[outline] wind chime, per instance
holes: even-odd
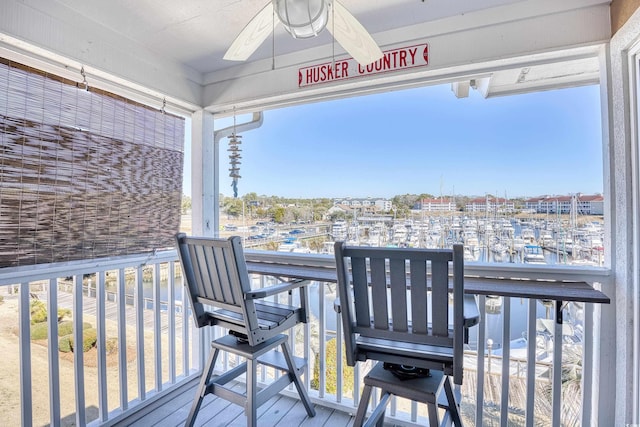
[[[232,179],[232,183],[231,185],[233,189],[234,198],[237,198],[237,189],[238,179],[242,177],[239,175],[240,167],[241,151],[240,145],[242,136],[236,134],[236,117],[234,113],[233,133],[229,137],[229,146],[228,150],[230,154],[229,153],[230,164],[229,175]]]

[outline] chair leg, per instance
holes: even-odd
[[[440,423],[438,411],[438,407],[436,403],[428,403],[427,405],[429,421],[429,426],[440,426]]]
[[[245,411],[247,418],[247,427],[257,427],[257,380],[256,375],[257,361],[248,358],[246,361],[247,366],[246,377],[246,394]]]
[[[386,409],[387,404],[388,405],[391,395],[388,391],[381,390],[381,396],[378,404],[369,417],[363,427],[383,427]]]
[[[217,357],[219,353],[219,349],[216,349],[210,353],[207,364],[203,370],[196,395],[185,424],[185,427],[192,427],[194,423],[204,397],[207,393],[207,387],[216,362]]]
[[[313,417],[316,415],[315,410],[304,386],[297,372],[297,370],[289,349],[288,343],[285,341],[281,346],[290,374],[292,380],[297,390],[303,404],[309,417]]]
[[[369,385],[364,385],[363,391],[354,422],[354,427],[362,427],[364,419],[369,402],[372,390],[372,387]]]
[[[453,423],[456,427],[463,427],[462,419],[461,418],[459,409],[459,405],[454,393],[453,388],[450,377],[446,376],[444,383],[444,388],[449,408],[448,409],[451,415]]]

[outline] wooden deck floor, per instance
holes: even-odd
[[[298,399],[277,395],[262,405],[258,410],[258,426],[295,426],[318,427],[322,426],[339,427],[349,427],[353,425],[353,417],[343,412],[318,405],[314,405],[316,412],[316,417],[309,418],[302,404]],[[114,425],[117,427],[146,427],[150,426],[171,427],[183,426],[192,404],[198,382],[194,381],[177,393],[171,394],[162,398],[147,411],[132,416]],[[204,399],[194,425],[211,427],[224,426],[233,426],[242,427],[246,426],[246,417],[241,407],[209,394]],[[243,390],[243,385],[238,385],[238,390]]]

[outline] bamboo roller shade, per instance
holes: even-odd
[[[184,119],[102,91],[78,88],[76,83],[0,58],[0,267],[28,265],[140,253],[173,246],[173,235],[179,230],[182,191]]]

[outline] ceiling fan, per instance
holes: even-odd
[[[271,0],[245,27],[233,42],[225,54],[224,60],[245,61],[261,45],[272,32],[278,23],[282,23],[286,30],[295,38],[308,38],[316,36],[326,27],[341,46],[360,64],[367,65],[381,58],[383,54],[379,47],[368,32],[346,8],[337,0]]]

